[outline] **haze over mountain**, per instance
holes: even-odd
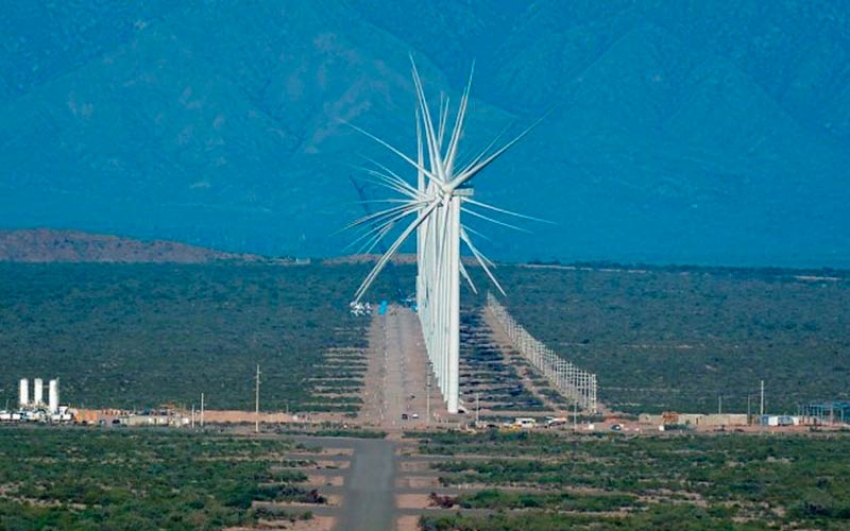
[[[478,244],[496,260],[604,260],[704,264],[850,267],[850,186],[850,3],[824,1],[573,1],[549,0],[502,2],[344,0],[186,3],[154,0],[136,3],[10,2],[0,25],[0,228],[54,227],[185,242],[229,251],[272,255],[331,256],[355,251],[344,246],[354,235],[336,232],[364,212],[349,178],[369,157],[411,175],[391,154],[342,122],[351,122],[413,153],[415,138],[409,52],[414,55],[435,104],[441,89],[457,100],[474,59],[473,112],[462,145],[470,156],[509,126],[512,134],[546,115],[532,134],[474,180],[478,199],[552,221],[553,225],[519,221],[530,235],[471,220],[469,224],[494,239]],[[384,197],[384,191],[370,188],[369,196]]]

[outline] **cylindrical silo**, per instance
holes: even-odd
[[[43,379],[39,378],[34,379],[33,400],[33,405],[36,406],[43,405]]]
[[[49,409],[51,413],[57,413],[59,409],[59,390],[58,379],[53,379],[49,381]]]
[[[29,388],[28,379],[24,378],[20,380],[19,389],[19,405],[22,409],[29,405]]]

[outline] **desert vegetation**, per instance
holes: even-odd
[[[423,516],[422,529],[500,530],[563,529],[565,525],[577,529],[845,529],[850,518],[850,458],[850,439],[845,434],[777,436],[724,435],[626,436],[619,434],[568,436],[529,432],[505,433],[494,432],[474,434],[452,433],[432,434],[419,446],[422,453],[448,456],[432,465],[444,487],[466,486],[454,502],[462,509],[487,509],[490,515]]]
[[[502,267],[498,272],[509,292],[504,304],[515,318],[534,336],[582,368],[598,374],[600,399],[614,409],[630,412],[660,412],[664,410],[714,412],[721,400],[725,411],[746,412],[748,399],[757,399],[760,379],[765,381],[768,412],[795,414],[799,404],[821,399],[847,400],[850,396],[846,383],[850,373],[850,341],[845,332],[850,324],[850,280],[846,272],[767,269],[647,268],[597,264],[586,267]]]
[[[61,378],[62,402],[77,406],[137,408],[154,407],[167,403],[191,406],[204,391],[209,409],[250,409],[253,404],[253,378],[256,364],[262,365],[263,409],[300,411],[355,411],[359,406],[358,392],[366,365],[359,359],[366,344],[364,329],[369,319],[349,315],[348,300],[366,269],[358,265],[316,266],[282,266],[255,264],[178,265],[64,264],[37,265],[0,264],[0,350],[5,361],[0,395],[14,401],[19,377]],[[377,299],[391,289],[381,283],[373,291]]]
[[[0,396],[14,401],[18,377],[61,378],[63,404],[139,408],[171,403],[189,406],[204,392],[210,409],[251,409],[254,367],[261,363],[263,374],[263,409],[356,412],[364,373],[367,318],[350,316],[347,305],[369,264],[321,264],[298,266],[229,263],[212,265],[0,264],[0,352],[4,353],[4,376],[0,384]],[[768,412],[795,414],[798,404],[819,399],[850,399],[846,384],[850,369],[844,359],[850,351],[850,282],[845,272],[762,269],[638,268],[597,265],[574,268],[502,266],[497,273],[508,293],[505,306],[535,336],[579,366],[598,373],[600,399],[614,409],[630,412],[715,411],[721,399],[724,411],[746,412],[748,398],[756,400],[760,380],[765,379]],[[478,385],[482,407],[546,409],[524,384],[509,382],[518,374],[534,380],[522,365],[503,365],[478,323],[483,296],[463,292],[464,369],[468,403]],[[404,265],[381,277],[368,298],[395,300],[414,284],[415,266]],[[469,268],[479,287],[487,284],[480,271]],[[537,381],[539,393],[545,393],[545,384]]]
[[[258,440],[206,434],[154,430],[17,428],[4,427],[0,432],[0,515],[0,528],[8,530],[43,529],[81,530],[86,529],[168,529],[181,530],[219,529],[229,526],[254,524],[263,515],[251,507],[257,501],[310,501],[311,491],[303,485],[308,477],[298,471],[277,468],[290,464],[284,453],[298,448],[283,440]]]

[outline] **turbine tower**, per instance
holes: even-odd
[[[354,128],[391,151],[416,171],[417,179],[415,186],[385,166],[375,163],[376,169],[366,170],[376,183],[397,193],[402,197],[381,201],[395,205],[359,219],[348,226],[363,228],[365,232],[354,242],[363,242],[361,252],[370,252],[395,228],[408,218],[413,218],[396,238],[363,281],[355,295],[355,302],[359,302],[378,275],[405,241],[416,232],[417,244],[417,263],[416,300],[426,348],[449,413],[458,413],[459,405],[460,299],[459,295],[460,277],[464,277],[472,290],[476,289],[460,258],[460,242],[464,243],[500,292],[505,293],[491,271],[492,263],[478,250],[469,237],[469,231],[461,222],[461,212],[502,225],[513,227],[469,208],[472,206],[534,220],[472,199],[471,180],[529,132],[529,128],[500,148],[494,150],[495,141],[465,165],[456,164],[469,102],[472,73],[462,95],[453,124],[449,131],[449,100],[441,95],[439,114],[434,117],[428,104],[420,75],[411,56],[413,80],[417,99],[416,123],[417,139],[417,153],[414,159],[384,140],[359,128]]]

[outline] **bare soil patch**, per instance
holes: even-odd
[[[336,518],[328,516],[315,516],[315,514],[311,520],[299,520],[295,522],[286,522],[282,529],[293,531],[331,531],[336,523]]]
[[[431,507],[429,496],[429,494],[417,493],[403,493],[401,494],[396,494],[396,506],[400,509],[427,509]]]
[[[313,488],[320,488],[324,486],[342,486],[344,482],[344,477],[340,475],[327,476],[325,475],[308,475],[307,485]]]
[[[308,520],[303,520],[297,519],[293,521],[287,519],[271,520],[262,520],[253,527],[236,527],[226,528],[225,531],[255,531],[258,529],[273,529],[293,531],[331,531],[336,523],[336,518],[329,516],[314,516]]]
[[[432,470],[429,462],[421,461],[403,461],[398,464],[399,470],[403,472],[420,472]]]
[[[396,526],[396,531],[419,531],[419,517],[414,515],[405,515],[397,519]]]
[[[348,469],[350,465],[350,462],[346,461],[319,460],[316,464],[316,468],[321,469],[344,470]]]
[[[438,478],[434,477],[403,477],[401,478],[397,478],[395,483],[397,488],[402,489],[435,489],[441,487]]]

